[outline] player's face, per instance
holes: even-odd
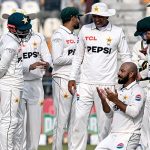
[[[20,39],[21,37],[22,39],[27,37],[28,33],[29,35],[30,30],[17,30],[17,33]]]
[[[121,84],[126,84],[129,80],[129,74],[127,66],[123,65],[122,65],[119,70],[118,75],[118,83]]]
[[[148,45],[149,43],[150,45],[150,31],[147,31],[145,35],[145,37]]]
[[[79,16],[75,16],[75,21],[74,19],[75,24],[74,25],[74,29],[79,29],[80,17]]]
[[[97,15],[92,15],[93,21],[95,24],[97,28],[99,28],[107,25],[108,23],[108,17],[101,16]]]

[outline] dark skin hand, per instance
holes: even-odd
[[[76,81],[74,80],[70,80],[68,83],[68,90],[73,96],[75,94],[76,88]]]
[[[40,62],[36,62],[30,65],[29,70],[33,70],[37,68],[46,69],[49,67],[49,63],[44,61],[38,61]]]
[[[123,103],[123,102],[118,99],[118,94],[116,90],[115,89],[115,93],[114,93],[108,88],[106,89],[105,87],[105,93],[106,91],[108,100],[112,102],[117,105],[117,106],[121,111],[126,112],[126,109],[127,105]]]
[[[97,86],[97,91],[102,103],[102,106],[105,113],[109,113],[111,111],[110,107],[107,102],[106,100],[107,96],[105,91],[103,89],[99,89]]]
[[[148,46],[145,48],[144,48],[141,50],[139,51],[145,55],[147,55]]]

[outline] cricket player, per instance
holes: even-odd
[[[22,99],[20,106],[20,110],[23,114],[24,117],[25,115],[25,110],[27,116],[26,125],[25,130],[26,128],[26,147],[20,149],[23,150],[25,149],[30,150],[38,150],[39,141],[40,137],[41,129],[42,109],[44,98],[44,93],[42,81],[43,75],[45,74],[46,68],[47,70],[50,66],[52,62],[51,61],[51,56],[45,39],[43,35],[39,33],[36,33],[32,31],[30,40],[29,41],[24,43],[24,44],[21,48],[23,52],[23,67],[24,85]],[[19,127],[23,127],[23,119],[21,122],[21,126]],[[23,143],[20,145],[23,146]]]
[[[147,54],[147,62],[148,60],[147,69],[146,67],[145,72],[139,75],[139,80],[144,79],[147,77],[148,77],[148,82],[149,82],[150,72],[150,36],[149,38],[150,31],[150,27],[149,25],[150,21],[150,17],[146,17],[142,19],[137,22],[137,30],[134,34],[135,36],[139,36],[144,37],[145,35],[146,44],[148,45]],[[150,83],[149,83],[148,83],[146,88],[147,92],[145,107],[144,112],[143,120],[143,124],[141,132],[141,143],[140,141],[142,148],[142,150],[149,150],[150,148],[150,116],[149,118],[150,114]]]
[[[63,150],[62,146],[63,136],[65,129],[67,126],[68,134],[68,148],[71,145],[70,140],[72,136],[71,133],[71,128],[73,120],[73,113],[74,115],[73,108],[73,96],[69,93],[68,89],[68,85],[69,77],[71,70],[71,66],[74,55],[76,51],[77,37],[78,36],[74,33],[74,29],[78,29],[79,28],[80,14],[77,8],[73,7],[67,7],[62,10],[60,15],[63,25],[61,25],[59,29],[52,35],[52,48],[51,55],[52,53],[53,70],[52,75],[53,81],[52,79],[53,96],[56,114],[56,119],[54,127],[53,136],[53,150]]]
[[[139,83],[145,90],[146,93],[147,91],[147,86],[149,82],[147,78],[143,77],[146,73],[146,77],[147,77],[148,61],[148,53],[149,49],[148,47],[147,40],[145,39],[150,39],[150,32],[147,32],[147,34],[143,34],[145,35],[141,36],[142,38],[142,40],[138,41],[134,46],[132,50],[132,60],[137,66],[140,73],[140,74],[144,79],[139,82]]]
[[[118,82],[119,84],[123,84],[117,91],[113,92],[108,88],[102,89],[97,88],[98,93],[102,103],[103,109],[107,117],[112,118],[113,120],[111,127],[111,131],[107,137],[102,141],[99,143],[95,150],[119,150],[117,149],[126,150],[136,150],[140,140],[140,135],[141,135],[140,131],[142,124],[142,119],[144,111],[144,106],[145,98],[144,91],[142,88],[136,81],[138,70],[136,64],[135,64],[131,62],[127,62],[122,64],[119,70],[118,75]]]
[[[30,18],[26,15],[19,13],[14,13],[8,17],[8,21],[7,25],[9,32],[6,34],[2,35],[1,39],[0,40],[0,89],[0,149],[3,150],[14,150],[14,148],[13,139],[15,130],[17,127],[18,120],[17,116],[18,106],[20,101],[21,95],[23,88],[23,72],[21,58],[22,60],[22,52],[20,48],[24,40],[30,35],[30,31],[32,27],[30,23]]]
[[[98,126],[99,140],[100,141],[108,134],[111,121],[105,117],[105,115],[102,109],[101,103],[99,100],[96,88],[97,87],[105,88],[108,87],[113,91],[116,83],[117,59],[118,52],[119,53],[123,62],[131,61],[131,54],[128,47],[125,36],[121,28],[111,24],[108,20],[109,17],[115,15],[115,9],[108,9],[107,5],[103,3],[96,3],[92,5],[92,9],[89,15],[91,14],[93,19],[93,23],[85,25],[82,27],[79,33],[79,43],[77,44],[77,48],[74,59],[72,65],[70,76],[70,80],[68,86],[69,91],[73,94],[73,90],[76,90],[76,75],[78,70],[81,69],[80,74],[80,80],[78,86],[76,96],[77,94],[76,102],[75,115],[75,119],[72,136],[71,141],[72,139],[72,146],[71,150],[86,150],[87,136],[88,116],[94,103],[96,107],[97,117]]]

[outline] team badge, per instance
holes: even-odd
[[[66,93],[64,93],[64,97],[66,100],[69,96],[69,95],[66,91]]]
[[[95,6],[93,12],[96,12],[94,13],[99,12],[100,12],[100,8],[99,10],[98,6]]]
[[[33,48],[37,48],[37,44],[38,45],[34,40],[33,44],[32,42]]]
[[[122,98],[125,100],[129,99],[128,98],[128,96],[126,95]]]
[[[136,101],[141,101],[141,95],[139,94],[137,94],[135,98]]]
[[[28,18],[23,18],[22,22],[24,22],[24,24],[28,23]]]
[[[107,45],[110,45],[112,41],[112,38],[110,36],[106,39],[107,41]]]
[[[124,144],[123,143],[119,143],[117,146],[118,149],[122,149],[124,146]]]

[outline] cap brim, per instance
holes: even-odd
[[[106,12],[90,12],[84,15],[95,15],[107,17],[112,16],[116,14],[116,10],[114,9],[110,9]]]
[[[22,31],[23,30],[28,30],[32,28],[32,25],[30,23],[27,25],[25,25],[18,28],[18,29]]]
[[[143,32],[136,31],[134,34],[134,36],[141,36]]]
[[[38,14],[36,13],[32,13],[30,14],[26,14],[27,17],[28,15],[30,19],[33,20],[37,18],[38,18]],[[4,13],[6,14],[2,14],[2,18],[5,19],[9,19],[7,18],[11,15]]]

